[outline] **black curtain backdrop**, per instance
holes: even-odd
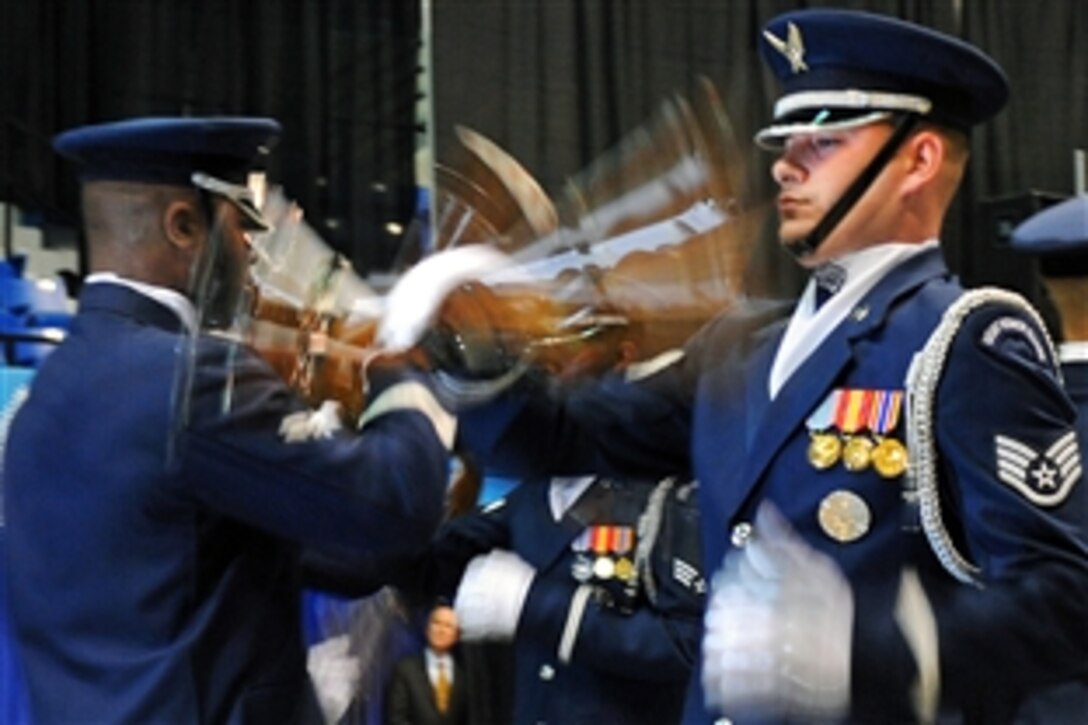
[[[433,5],[433,97],[437,159],[449,148],[455,124],[467,125],[498,141],[552,192],[648,119],[668,94],[689,91],[698,74],[717,82],[739,137],[746,139],[768,118],[776,87],[757,59],[756,40],[761,25],[776,13],[799,7],[832,6],[871,10],[916,20],[985,47],[1007,70],[1014,91],[1011,106],[973,137],[974,162],[944,235],[949,260],[969,284],[1002,283],[1034,293],[1032,268],[1000,245],[1000,224],[1031,209],[1021,195],[1034,189],[1058,196],[1073,192],[1073,149],[1088,147],[1088,4],[1074,0],[852,0],[832,3],[789,0],[435,0]],[[365,273],[388,267],[401,240],[384,229],[388,220],[407,224],[415,207],[416,79],[421,19],[419,4],[408,0],[9,0],[0,6],[0,195],[41,216],[74,223],[75,196],[70,174],[48,149],[49,136],[72,125],[142,114],[268,114],[280,119],[287,130],[269,170],[304,207],[317,230]],[[758,260],[782,288],[794,289],[800,276],[769,234]],[[746,171],[755,197],[770,196],[769,156],[752,148]]]
[[[755,44],[761,26],[775,14],[800,7],[843,7],[880,12],[916,21],[961,37],[987,50],[1005,67],[1012,86],[1012,104],[997,119],[974,133],[971,171],[943,234],[949,261],[969,285],[1002,283],[1034,296],[1037,291],[1031,265],[1001,247],[994,212],[1025,206],[1017,197],[1032,189],[1067,195],[1073,193],[1073,149],[1088,147],[1088,3],[1072,0],[851,0],[835,2],[803,2],[796,0],[630,0],[619,2],[583,0],[443,0],[434,4],[434,114],[438,159],[450,148],[454,124],[468,125],[499,142],[552,192],[651,116],[657,104],[673,91],[686,92],[696,75],[706,75],[717,83],[737,132],[744,140],[768,120],[776,91],[773,79],[761,66]],[[794,291],[800,278],[795,266],[776,248],[770,228],[755,263],[767,267],[778,291]],[[755,197],[770,198],[770,156],[753,148],[747,171]]]
[[[421,18],[418,4],[403,0],[7,0],[0,4],[0,121],[0,194],[42,219],[75,225],[77,207],[72,173],[52,155],[48,141],[55,132],[72,126],[139,115],[269,115],[280,120],[286,131],[271,161],[270,176],[303,206],[310,222],[327,241],[350,258],[361,272],[388,267],[401,239],[384,228],[390,220],[407,226],[415,209],[416,85]]]

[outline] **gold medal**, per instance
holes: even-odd
[[[848,438],[843,448],[843,464],[846,469],[855,472],[863,471],[870,465],[874,444],[867,436],[853,436]]]
[[[840,489],[831,493],[821,501],[818,511],[818,520],[822,530],[831,538],[842,543],[847,543],[857,540],[867,533],[871,525],[871,513],[865,501],[855,493]]]
[[[900,441],[890,438],[882,438],[872,453],[872,462],[875,469],[880,476],[891,479],[901,476],[908,467],[908,453],[906,448]]]
[[[620,581],[629,581],[634,577],[635,569],[633,562],[628,557],[622,557],[615,562],[614,574]]]
[[[842,445],[837,435],[833,433],[812,433],[808,451],[808,460],[813,467],[819,470],[825,470],[833,466],[839,459],[842,449]]]

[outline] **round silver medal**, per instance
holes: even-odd
[[[842,543],[857,541],[869,531],[872,521],[871,513],[867,503],[858,495],[848,490],[836,490],[825,497],[819,505],[818,520],[822,530],[831,538]]]

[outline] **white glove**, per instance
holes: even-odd
[[[461,285],[506,268],[510,263],[508,257],[492,247],[480,243],[436,253],[417,263],[402,276],[388,293],[376,338],[377,345],[394,352],[404,351],[417,344],[449,294]]]
[[[753,712],[806,719],[835,718],[844,715],[849,704],[851,654],[854,601],[850,586],[834,561],[805,544],[773,506],[764,503],[756,514],[755,533],[744,549],[731,551],[713,581],[705,621],[706,629],[703,641],[703,684],[708,707],[733,717]]]
[[[362,670],[361,660],[349,652],[350,640],[349,635],[339,635],[325,640],[310,647],[307,654],[307,666],[325,722],[330,724],[339,722],[354,700],[359,689]]]
[[[462,639],[466,641],[511,640],[515,632],[525,600],[535,575],[535,569],[513,552],[504,550],[493,550],[487,554],[475,557],[467,566],[456,594],[454,605],[460,626]]]
[[[286,443],[290,443],[329,438],[337,431],[342,429],[341,414],[341,403],[331,400],[325,400],[317,410],[300,411],[287,416],[281,421],[279,433]]]

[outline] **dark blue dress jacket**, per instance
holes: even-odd
[[[1029,699],[1017,717],[1017,723],[1025,725],[1079,725],[1088,719],[1088,659],[1086,657],[1079,680],[1063,683],[1042,691]],[[1088,361],[1062,362],[1062,371],[1066,390],[1078,408],[1078,433],[1083,457],[1088,450]]]
[[[1088,549],[1085,542],[1086,488],[1078,478],[1059,501],[1041,506],[998,478],[998,438],[1005,437],[1041,454],[1073,430],[1075,411],[1056,374],[1056,363],[1040,343],[1043,333],[1029,317],[1009,304],[989,304],[969,315],[953,342],[936,395],[935,425],[944,527],[960,552],[980,569],[981,588],[962,583],[944,570],[917,526],[917,513],[904,500],[904,476],[884,479],[871,468],[855,473],[840,465],[819,471],[808,461],[809,419],[836,389],[903,391],[909,364],[963,288],[948,273],[938,249],[910,259],[885,276],[770,400],[766,380],[785,325],[765,323],[775,315],[741,308],[714,321],[686,346],[684,359],[637,385],[609,381],[582,395],[558,401],[524,386],[521,392],[462,419],[462,436],[490,464],[509,471],[598,470],[661,475],[689,469],[700,482],[704,563],[710,573],[720,565],[736,525],[751,521],[760,501],[773,501],[810,545],[832,557],[851,582],[856,602],[850,720],[861,722],[913,720],[909,692],[917,676],[915,661],[892,617],[902,571],[916,569],[935,613],[938,635],[942,716],[1008,723],[1026,692],[1072,676],[1088,659]],[[820,503],[837,490],[860,496],[872,520],[867,533],[844,543],[826,534],[819,521]],[[710,722],[725,714],[746,723],[737,713],[706,713],[697,673],[688,699],[687,722]],[[887,435],[906,441],[902,419]]]
[[[282,419],[304,407],[256,353],[211,337],[200,337],[191,351],[174,312],[124,287],[105,283],[86,285],[70,335],[40,368],[30,396],[15,419],[6,448],[5,481],[9,559],[6,565],[13,619],[31,689],[36,723],[285,723],[311,720],[317,714],[306,671],[300,616],[301,550],[306,544],[359,557],[401,553],[424,546],[440,518],[446,471],[445,451],[425,417],[415,412],[393,412],[374,421],[362,435],[342,431],[329,438],[286,444],[278,432]],[[177,394],[186,369],[191,370],[191,394]],[[187,423],[177,429],[183,400],[188,400]]]
[[[656,483],[596,481],[568,513],[556,522],[549,507],[547,482],[527,481],[501,500],[476,513],[457,518],[442,526],[430,549],[426,589],[452,597],[465,566],[475,556],[497,548],[514,551],[537,570],[517,625],[514,646],[514,723],[569,725],[605,723],[620,725],[666,725],[680,720],[687,682],[698,653],[701,615],[706,587],[699,560],[698,520],[694,486],[676,484],[663,499],[657,534],[641,577],[627,585],[610,573],[601,578],[591,573],[587,564],[597,557],[590,543],[595,530],[601,543],[609,530],[624,526],[635,532]],[[597,552],[608,558],[634,560],[639,539],[637,531],[621,551]],[[580,616],[577,612],[575,592],[581,585],[594,590]],[[570,626],[568,660],[560,654],[566,627]],[[653,595],[646,590],[645,577],[653,578]],[[579,576],[579,559],[587,566]]]

